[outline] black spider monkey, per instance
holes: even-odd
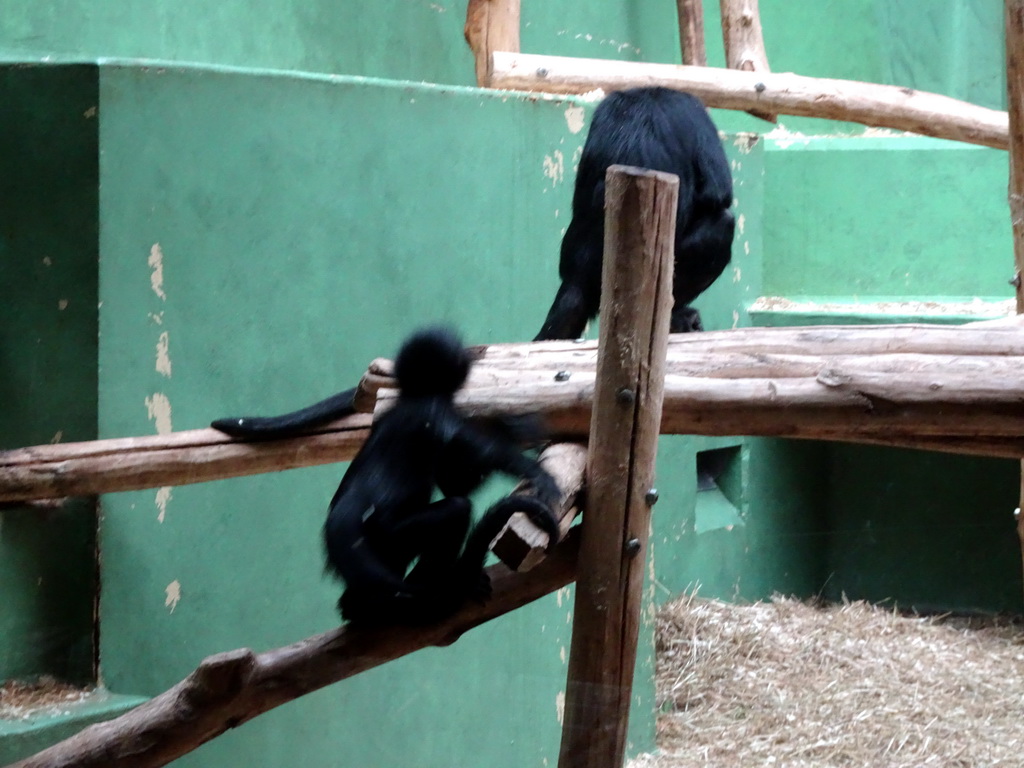
[[[418,331],[405,341],[394,361],[399,394],[395,405],[372,424],[369,438],[351,463],[332,500],[324,530],[328,569],[345,580],[346,587],[337,605],[346,621],[365,625],[406,624],[436,621],[453,613],[470,598],[487,596],[489,589],[483,566],[490,543],[514,511],[524,511],[557,542],[558,526],[551,509],[560,497],[556,483],[536,460],[523,454],[516,442],[530,434],[529,420],[474,420],[461,416],[454,407],[453,396],[465,381],[474,358],[452,331],[438,327]],[[471,531],[471,501],[466,497],[496,471],[528,479],[538,491],[537,497],[512,496],[493,505]],[[300,430],[327,410],[320,404],[276,419],[275,437],[286,430]],[[342,393],[322,403],[344,404]],[[432,504],[435,487],[446,497]]]
[[[716,129],[701,102],[692,95],[660,87],[630,89],[609,94],[596,109],[579,164],[572,204],[572,219],[562,240],[559,267],[561,284],[541,330],[534,340],[573,339],[582,335],[588,321],[599,313],[604,233],[605,174],[609,166],[617,164],[634,166],[676,174],[679,178],[673,294],[675,302],[670,323],[671,332],[703,331],[699,312],[688,305],[715,281],[730,261],[735,219],[729,209],[734,195],[730,169]]]

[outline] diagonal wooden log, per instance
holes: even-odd
[[[1024,0],[1005,0],[1004,10],[1009,128],[1009,178],[1008,199],[1013,240],[1015,270],[1013,282],[1015,289],[1017,315],[1024,313]],[[1017,527],[1022,556],[1024,564],[1024,521],[1020,516],[1019,510],[1024,507],[1024,462],[1022,460]]]
[[[497,50],[516,51],[520,50],[520,0],[469,0],[464,28],[464,36],[474,55],[477,85],[487,88],[490,80],[489,67],[492,53]]]
[[[690,92],[710,107],[842,120],[1007,150],[1008,143],[1008,120],[1005,112],[985,108],[937,94],[902,87],[843,80],[806,77],[790,73],[747,72],[714,68],[549,56],[496,51],[492,56],[491,88],[565,94],[583,94],[599,89],[609,91],[641,86],[662,86]]]
[[[703,0],[677,0],[677,10],[679,26],[681,57],[683,64],[697,66],[707,66],[703,9]]]
[[[758,0],[720,0],[722,29],[726,58],[726,65],[731,69],[762,73],[770,72],[764,42],[759,10]],[[747,110],[753,115],[770,122],[777,122],[777,114],[756,110]]]
[[[481,605],[470,605],[449,620],[429,627],[370,631],[356,631],[343,627],[284,647],[257,654],[246,648],[207,657],[191,675],[174,687],[116,719],[88,727],[72,737],[7,768],[153,768],[163,766],[221,734],[291,700],[420,649],[450,643],[469,630],[565,586],[575,578],[579,538],[572,531],[548,558],[528,574],[516,574],[499,564],[488,569],[493,587],[492,599]]]
[[[580,496],[583,492],[587,454],[586,446],[579,443],[556,443],[544,449],[539,458],[541,465],[551,474],[562,493],[562,502],[554,512],[560,528],[560,538],[566,535],[584,505]],[[530,570],[546,557],[546,552],[550,542],[548,533],[532,522],[525,513],[516,512],[495,538],[491,546],[492,552],[509,568],[521,572]],[[535,491],[528,482],[523,481],[514,489],[513,495],[531,494]]]

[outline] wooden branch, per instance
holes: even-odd
[[[617,768],[623,765],[639,630],[654,471],[661,413],[669,322],[672,306],[672,274],[679,179],[675,175],[612,165],[606,176],[606,211],[599,350],[587,465],[588,509],[583,519],[559,768]]]
[[[1024,333],[1016,324],[994,325],[980,324],[962,326],[906,325],[790,328],[751,328],[670,336],[662,432],[714,435],[754,435],[852,441],[1020,458],[1024,353]],[[360,414],[320,428],[312,436],[281,441],[237,442],[211,429],[152,436],[31,447],[0,452],[0,503],[178,485],[352,459],[368,433],[370,417]],[[594,341],[505,344],[477,348],[480,357],[458,402],[469,415],[542,411],[557,434],[579,438],[588,434],[597,348]],[[372,385],[393,384],[388,361],[376,361]],[[366,396],[385,400],[394,393],[381,388]]]
[[[575,578],[579,538],[572,532],[546,560],[527,575],[514,574],[502,565],[491,566],[492,598],[484,604],[467,606],[457,615],[439,624],[422,628],[354,631],[344,627],[287,646],[258,654],[245,648],[208,657],[187,679],[135,709],[111,721],[89,726],[78,734],[8,768],[149,768],[165,765],[228,730],[293,699],[428,646],[447,645],[472,628],[518,608],[568,584]]]
[[[790,73],[754,73],[714,68],[548,56],[497,51],[492,55],[491,84],[493,88],[568,94],[586,93],[600,88],[608,91],[640,86],[661,86],[687,91],[697,96],[709,107],[766,112],[849,121],[1003,149],[1008,145],[1007,113],[978,106],[940,95],[902,87],[841,80],[805,77]]]
[[[762,73],[770,72],[764,43],[759,11],[758,0],[720,0],[722,28],[726,59],[726,66],[731,69]],[[756,110],[747,110],[752,115],[773,123],[777,122],[777,114]]]
[[[0,501],[15,501],[106,493],[172,485],[182,485],[321,464],[351,460],[367,437],[371,420],[368,415],[356,415],[314,431],[308,436],[273,441],[239,442],[213,429],[190,430],[159,436],[134,437],[30,447],[0,452]]]
[[[1021,277],[1024,273],[1024,2],[1020,0],[1005,0],[1006,48],[1010,162],[1009,203],[1014,246],[1016,302],[1017,313],[1024,313],[1024,289]]]
[[[516,52],[520,51],[520,0],[469,0],[464,31],[465,38],[474,55],[477,84],[481,87],[488,87],[490,82],[490,66],[492,53],[499,50]]]
[[[703,11],[703,0],[677,0],[677,8],[679,25],[681,56],[682,63],[686,65],[699,66],[707,66]]]
[[[1009,173],[1008,200],[1011,218],[1015,268],[1013,280],[1018,317],[1024,312],[1024,218],[1024,0],[1005,0],[1004,10],[1005,22],[1005,45],[1007,68],[1007,98],[1009,123]],[[1018,511],[1017,529],[1020,541],[1022,560],[1024,566],[1024,524]],[[1021,464],[1021,479],[1018,510],[1024,507],[1024,460]]]
[[[580,495],[583,489],[587,456],[586,446],[579,443],[557,443],[546,447],[539,457],[540,463],[554,478],[562,494],[561,504],[554,512],[560,528],[560,539],[567,534],[583,505]],[[491,544],[491,551],[510,569],[521,572],[530,570],[545,558],[550,536],[530,520],[526,513],[516,512]],[[524,480],[514,489],[513,494],[534,494],[534,488]]]

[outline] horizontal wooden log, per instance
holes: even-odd
[[[368,436],[371,417],[359,413],[299,438],[254,442],[235,441],[214,429],[189,430],[166,435],[134,437],[38,446],[0,452],[0,502],[92,495],[172,485],[184,485],[234,477],[351,460]]]
[[[772,436],[847,441],[1019,458],[1024,434],[1024,334],[1017,325],[934,326],[911,324],[869,327],[753,328],[671,336],[662,429],[665,433]],[[0,503],[185,484],[352,459],[368,433],[369,416],[358,415],[321,428],[313,436],[280,441],[236,442],[214,430],[198,430],[167,435],[41,446],[0,452]],[[587,435],[596,359],[596,341],[507,344],[475,348],[479,359],[459,400],[468,414],[543,412],[554,433],[575,439]],[[379,387],[392,383],[390,363],[378,360],[367,377],[382,403],[395,393]]]
[[[539,458],[541,465],[551,474],[562,493],[562,502],[554,512],[559,523],[560,537],[565,537],[583,506],[578,497],[583,488],[587,456],[586,445],[579,443],[555,443],[544,449]],[[491,549],[500,560],[511,569],[522,572],[531,569],[544,559],[550,542],[548,533],[532,522],[524,512],[516,512],[492,542]],[[533,494],[534,490],[528,481],[523,481],[514,488],[513,494]]]
[[[421,628],[361,631],[344,627],[280,648],[257,654],[246,648],[207,657],[189,677],[165,692],[116,719],[85,728],[77,734],[9,768],[153,768],[167,764],[217,736],[295,698],[426,647],[450,644],[465,632],[561,588],[575,579],[579,537],[571,533],[542,564],[526,575],[515,574],[500,564],[488,569],[492,582],[492,596],[486,603],[467,606],[455,616],[439,624]]]
[[[869,126],[893,129],[1007,150],[1008,146],[1008,114],[936,94],[903,87],[844,80],[806,77],[790,73],[749,72],[717,68],[553,56],[496,51],[492,56],[490,85],[494,88],[565,94],[580,94],[600,89],[609,91],[641,86],[662,86],[690,92],[710,107],[850,121]]]

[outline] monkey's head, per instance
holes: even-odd
[[[394,371],[402,394],[413,397],[430,396],[451,396],[464,384],[472,363],[472,356],[463,345],[459,336],[453,329],[439,326],[419,330],[406,339],[396,357]]]

